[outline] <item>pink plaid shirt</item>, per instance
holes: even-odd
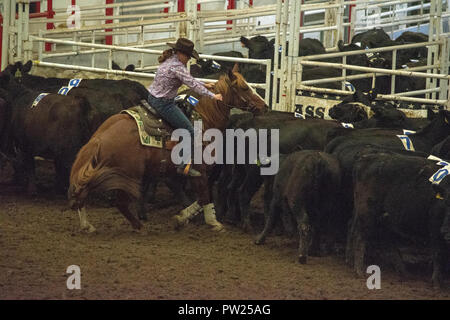
[[[153,83],[149,86],[149,91],[154,97],[159,98],[172,99],[176,97],[178,89],[182,84],[185,84],[197,93],[204,96],[214,97],[214,94],[204,87],[203,83],[195,79],[188,71],[185,65],[180,61],[176,55],[173,55],[161,64],[158,69]]]

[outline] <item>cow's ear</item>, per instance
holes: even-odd
[[[133,64],[128,65],[125,69],[125,71],[131,71],[131,72],[135,71],[135,65]]]
[[[22,73],[29,73],[31,71],[32,65],[32,61],[30,60],[24,65],[23,65],[21,69]]]
[[[249,39],[243,36],[241,36],[240,40],[242,47],[246,47],[248,48],[249,43]]]
[[[433,190],[434,190],[436,194],[436,198],[440,199],[444,199],[443,198],[445,194],[445,191],[443,187],[442,187],[438,184],[432,184]]]
[[[269,47],[273,47],[275,44],[275,38],[269,41]]]
[[[339,40],[337,44],[338,47],[340,52],[344,51],[344,44],[343,40]]]
[[[232,72],[234,73],[235,72],[239,72],[239,63],[236,62],[233,67]]]
[[[436,115],[434,111],[433,111],[431,107],[427,107],[427,118],[429,121],[433,121],[431,120],[435,119]]]
[[[371,101],[375,100],[378,94],[377,90],[376,88],[372,88],[369,92],[369,97],[370,101]]]

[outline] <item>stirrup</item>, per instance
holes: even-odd
[[[177,168],[177,173],[182,174],[186,176],[196,177],[200,177],[201,175],[201,173],[193,168],[192,167],[191,162],[190,162],[184,166],[184,168],[181,166]]]

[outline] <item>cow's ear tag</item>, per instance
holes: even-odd
[[[18,70],[16,71],[14,76],[17,78],[23,77],[22,76],[22,74],[20,70]]]
[[[443,200],[445,199],[440,195],[442,194],[438,193],[436,195],[436,199]]]
[[[447,124],[450,122],[448,120],[446,116],[444,119]]]

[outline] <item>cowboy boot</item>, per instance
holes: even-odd
[[[198,203],[196,200],[194,203],[193,203],[188,207],[182,210],[181,210],[179,214],[172,217],[172,219],[173,225],[175,229],[178,229],[188,223],[190,219],[196,215],[201,212],[202,208]]]
[[[224,230],[224,226],[219,222],[217,221],[215,213],[214,203],[210,203],[208,204],[203,206],[204,215],[205,221],[205,223],[211,226],[212,226],[214,231],[220,231]]]

